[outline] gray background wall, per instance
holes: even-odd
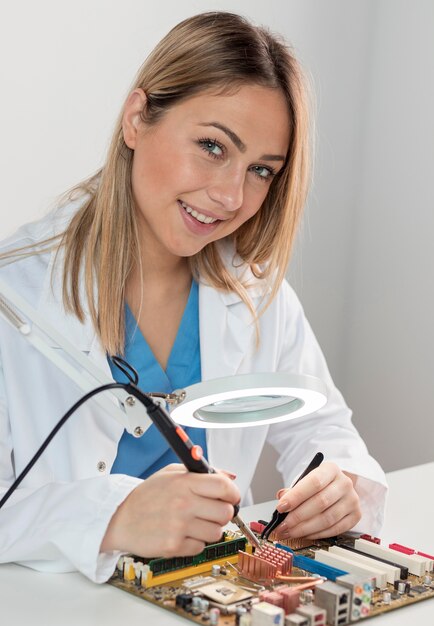
[[[100,167],[113,123],[137,68],[155,43],[178,21],[201,10],[224,9],[241,13],[286,35],[310,75],[316,97],[316,152],[314,182],[289,275],[300,296],[328,360],[332,374],[354,412],[354,420],[374,456],[389,470],[433,460],[433,308],[434,302],[431,269],[433,265],[434,193],[431,183],[434,158],[434,3],[430,0],[287,0],[210,2],[161,0],[158,5],[140,0],[75,0],[74,4],[63,0],[26,0],[0,9],[0,61],[1,75],[0,126],[1,137],[0,164],[2,191],[0,237],[7,235],[21,223],[44,214],[59,193]],[[273,451],[266,450],[254,484],[256,500],[269,499],[281,480],[273,471]]]

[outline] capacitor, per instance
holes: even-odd
[[[424,577],[424,581],[423,584],[426,585],[430,586],[432,584],[432,580],[431,576],[427,575]]]
[[[125,556],[120,556],[117,562],[117,569],[121,571],[123,571],[123,568]]]
[[[237,607],[236,609],[235,616],[236,614],[235,621],[236,626],[238,626],[240,625],[240,621],[242,616],[247,613],[247,609],[243,607]]]
[[[195,595],[192,599],[192,614],[195,615],[199,615],[202,611],[202,598]]]
[[[211,574],[216,577],[220,575],[221,571],[221,566],[218,564],[214,564],[213,566],[212,564]]]
[[[201,602],[200,604],[202,613],[203,612],[207,612],[209,608],[209,602],[207,599],[203,598],[201,598]]]
[[[300,593],[300,603],[304,605],[311,604],[313,603],[314,599],[313,590],[309,589],[305,590]]]
[[[383,594],[383,603],[386,604],[390,604],[391,602],[391,593],[388,591],[384,591]]]
[[[177,594],[175,601],[176,599],[176,606],[177,606],[185,610],[189,607],[191,606],[193,596],[187,593]]]
[[[404,594],[406,589],[406,583],[404,582],[400,582],[399,581],[397,590],[400,595]]]
[[[210,617],[210,623],[209,621],[210,626],[218,626],[219,619],[220,615],[220,610],[217,608],[212,608],[209,613]]]

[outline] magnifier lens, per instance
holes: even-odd
[[[275,407],[280,406],[295,399],[289,397],[273,395],[253,395],[240,398],[236,398],[219,401],[209,404],[201,409],[208,413],[211,412],[220,413],[236,411],[241,413],[251,411],[258,411],[263,410],[269,407]]]
[[[242,424],[248,422],[259,422],[280,415],[288,414],[302,407],[304,403],[301,399],[290,396],[274,395],[254,395],[245,397],[228,399],[211,403],[194,411],[195,418],[204,422],[212,422],[237,423]]]

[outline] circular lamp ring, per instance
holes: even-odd
[[[327,401],[325,384],[316,377],[278,372],[274,373],[239,375],[202,382],[186,388],[184,400],[171,409],[171,416],[177,423],[187,426],[213,428],[228,428],[254,426],[274,423],[304,416],[319,410]]]

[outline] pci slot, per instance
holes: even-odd
[[[363,553],[373,555],[374,557],[389,558],[402,565],[406,566],[411,574],[418,576],[423,576],[426,570],[428,560],[416,555],[407,555],[383,546],[367,541],[360,539],[356,539],[354,543],[355,547]]]
[[[375,558],[375,560],[397,567],[400,571],[400,580],[407,580],[409,572],[408,573],[408,568],[404,566],[390,560],[378,557],[368,557],[371,558]],[[363,552],[349,545],[345,544],[341,544],[341,547],[353,553],[368,556]]]
[[[386,575],[384,571],[380,570],[376,567],[366,565],[356,561],[350,557],[344,557],[340,555],[330,553],[329,551],[323,550],[319,550],[315,552],[315,559],[330,566],[338,568],[345,568],[350,573],[370,578],[374,580],[374,585],[382,589],[386,588],[387,584]]]
[[[399,580],[400,575],[400,571],[398,567],[394,567],[369,556],[357,553],[351,553],[343,548],[336,546],[332,546],[328,549],[330,553],[339,555],[361,563],[370,567],[372,566],[385,573],[387,582],[393,585],[396,580]]]

